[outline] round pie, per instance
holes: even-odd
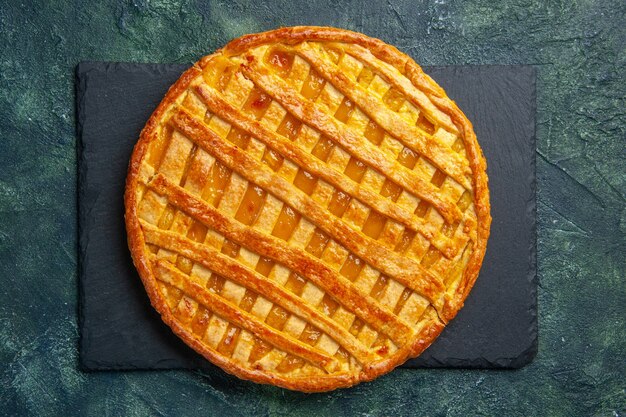
[[[381,41],[355,32],[325,27],[293,27],[240,37],[195,64],[172,86],[147,123],[132,154],[126,186],[125,211],[130,251],[151,301],[164,321],[182,340],[214,364],[239,377],[301,391],[325,391],[373,379],[423,352],[462,306],[477,277],[484,256],[491,221],[485,161],[470,122],[443,90],[409,57]]]

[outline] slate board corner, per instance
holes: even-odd
[[[532,341],[532,343],[527,348],[520,352],[518,356],[509,360],[509,365],[511,369],[520,369],[528,365],[533,362],[536,357],[538,353],[538,339],[536,336]]]

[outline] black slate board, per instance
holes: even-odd
[[[77,65],[76,99],[79,142],[79,182],[78,186],[79,222],[79,291],[80,363],[83,370],[124,370],[135,369],[212,368],[210,364],[175,337],[151,306],[132,262],[127,248],[123,212],[124,181],[130,153],[142,127],[171,84],[177,79],[186,66],[170,65],[86,62]],[[418,358],[407,362],[406,367],[518,368],[530,362],[537,351],[537,331],[535,221],[535,69],[528,66],[463,66],[459,67],[430,67],[424,68],[460,106],[472,122],[488,162],[493,222],[487,253],[479,278],[463,309],[431,347]]]

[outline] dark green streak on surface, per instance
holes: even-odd
[[[490,2],[486,0],[421,2],[397,0],[359,2],[310,0],[301,2],[191,2],[157,1],[72,3],[51,1],[30,4],[9,1],[0,8],[0,237],[0,414],[17,415],[312,415],[411,415],[448,416],[489,415],[524,416],[626,416],[626,102],[626,3],[619,1]],[[190,63],[240,34],[296,24],[332,25],[356,30],[392,42],[424,65],[469,64],[535,64],[538,69],[538,240],[540,327],[539,353],[534,363],[518,371],[398,370],[372,383],[328,394],[306,395],[240,381],[216,369],[207,375],[188,372],[83,373],[77,370],[76,291],[76,161],[73,95],[74,67],[81,60]]]

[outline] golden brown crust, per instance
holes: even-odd
[[[386,332],[389,337],[401,343],[406,343],[407,334],[410,330],[409,326],[397,317],[376,305],[376,302],[366,295],[358,292],[350,285],[349,281],[310,255],[306,251],[290,247],[273,236],[262,234],[252,228],[240,225],[234,221],[230,221],[215,209],[184,193],[180,188],[170,183],[158,174],[152,182],[155,190],[167,196],[171,204],[181,207],[186,207],[189,215],[205,224],[209,225],[232,241],[243,245],[244,242],[253,242],[259,254],[289,267],[295,272],[305,275],[319,287],[333,293],[342,302],[347,305],[361,303],[359,314],[361,318],[382,332]],[[284,300],[288,298],[289,293],[281,290],[280,286],[273,284],[270,290],[264,292],[258,287],[253,288],[267,297],[271,297],[270,292],[274,292]],[[244,276],[249,271],[233,270],[230,275],[235,280],[237,275]],[[216,271],[224,275],[228,274],[224,271]],[[270,280],[266,285],[272,284]],[[248,281],[252,281],[251,276]]]
[[[186,343],[209,360],[230,373],[242,378],[296,390],[312,392],[351,386],[362,381],[369,381],[391,370],[411,357],[415,357],[425,350],[439,334],[447,322],[453,318],[462,306],[476,279],[484,256],[491,222],[486,170],[486,164],[470,122],[439,86],[423,72],[415,62],[392,46],[358,33],[332,28],[310,27],[293,27],[245,36],[231,42],[222,49],[204,58],[184,73],[170,89],[147,123],[134,150],[129,166],[125,197],[125,214],[130,251],[152,304],[161,315],[163,320]],[[430,143],[431,147],[421,149],[441,166],[444,172],[454,178],[471,193],[475,215],[460,217],[456,206],[446,206],[433,194],[430,201],[441,204],[437,207],[443,216],[450,221],[462,220],[461,227],[467,229],[467,234],[452,240],[432,229],[418,230],[421,236],[440,250],[453,266],[463,272],[459,280],[444,293],[412,285],[417,283],[402,274],[399,268],[412,268],[428,276],[429,272],[409,258],[403,259],[381,245],[372,244],[369,237],[346,226],[341,220],[329,223],[322,217],[308,217],[317,227],[327,231],[328,227],[345,232],[333,235],[346,247],[380,269],[385,271],[395,280],[429,299],[431,304],[423,310],[420,327],[415,329],[410,341],[404,344],[396,330],[404,328],[404,321],[390,316],[392,324],[385,330],[374,320],[371,324],[394,339],[399,348],[390,354],[386,354],[387,344],[377,352],[379,359],[369,361],[377,351],[365,349],[356,339],[328,320],[321,318],[313,319],[316,313],[307,306],[303,311],[291,304],[281,304],[296,317],[303,317],[321,326],[355,357],[362,362],[359,368],[334,372],[337,360],[322,350],[304,344],[285,335],[246,312],[237,313],[230,304],[223,302],[218,307],[220,314],[265,340],[313,364],[317,361],[327,373],[297,375],[283,374],[265,369],[258,365],[245,365],[209,346],[174,314],[157,282],[155,268],[171,268],[176,277],[176,284],[201,305],[202,299],[207,305],[218,296],[209,293],[200,286],[179,274],[171,263],[157,259],[148,248],[139,213],[141,189],[161,186],[159,195],[163,196],[166,179],[160,174],[154,177],[151,185],[142,170],[150,145],[157,142],[161,126],[183,95],[199,77],[219,59],[244,55],[255,48],[270,44],[297,45],[304,41],[346,44],[350,47],[346,52],[370,61],[383,79],[391,77],[394,73],[384,65],[388,64],[405,75],[412,85],[390,82],[414,105],[421,106],[426,115],[439,120],[439,124],[461,139],[467,160],[468,171],[464,171],[456,154],[452,155],[456,159],[450,166],[441,151],[448,148],[437,139],[411,127],[403,127],[398,133],[387,121],[402,122],[396,116],[367,98],[363,90],[358,88],[359,95],[350,97],[361,104],[364,112],[376,120],[376,112],[384,114],[389,118],[378,118],[378,123],[393,131],[393,135],[413,146],[420,147],[422,143]],[[295,200],[287,194],[288,189],[276,175],[265,174],[263,170],[257,170],[256,174],[266,175],[269,180],[263,183],[265,189],[270,189],[284,201],[289,201],[295,210],[302,210],[301,216],[308,216],[319,211],[318,201],[299,194]],[[311,50],[303,52],[327,78],[332,79],[338,89],[345,94],[350,94],[349,87],[354,87],[347,78],[338,76],[331,66],[326,67]],[[322,170],[318,169],[319,176],[359,201],[368,195],[368,190],[352,187],[331,171],[322,177]],[[240,157],[231,160],[241,164],[247,160],[245,152],[238,152],[236,147],[224,146],[221,155],[213,148],[204,150],[225,163],[236,154]],[[428,222],[424,222],[405,212],[401,207],[395,207],[389,215],[409,229]],[[245,121],[246,130],[260,138],[265,134],[267,144],[277,137],[255,121]],[[190,222],[194,219],[206,224],[217,221],[218,215],[208,218],[212,212],[208,210],[187,211],[183,217]],[[294,161],[306,161],[306,155],[283,140],[280,150]],[[330,287],[318,278],[314,278],[331,296],[336,290],[338,299],[346,300],[346,291],[355,291],[352,286]],[[260,73],[254,56],[248,54],[248,61],[242,65],[243,74],[253,78]],[[386,317],[390,310],[383,306],[377,307],[373,303],[369,308],[380,308],[379,312],[372,316],[374,310],[359,310],[360,306],[354,306],[362,317]],[[178,128],[184,132],[186,126],[193,126],[196,121],[184,117],[185,113],[178,112],[181,117]],[[321,261],[309,259],[308,266],[322,270],[329,269]],[[309,119],[303,112],[299,118],[323,129],[319,118]],[[378,158],[373,165],[393,177],[395,171],[382,169],[384,158]],[[389,207],[385,200],[373,198],[372,207],[380,208]],[[171,190],[183,192],[178,196],[188,202],[194,197],[178,187]],[[419,184],[406,180],[413,177],[412,173],[396,180],[403,185]],[[191,129],[187,135],[203,131],[201,124],[196,123],[198,129]],[[425,142],[414,142],[412,134],[419,134]],[[210,93],[202,105],[210,108],[211,100]],[[457,253],[469,238],[471,242],[462,253]],[[445,297],[441,306],[437,301],[437,293]],[[339,282],[343,279],[331,271],[329,277],[335,277]],[[289,103],[274,96],[284,106],[289,107]],[[260,244],[261,240],[254,238],[252,246]],[[222,102],[221,110],[226,114],[228,109]],[[469,181],[465,184],[465,175],[469,172]],[[241,118],[231,111],[231,117]],[[361,246],[367,243],[366,252]],[[275,260],[285,260],[277,255]],[[369,51],[375,59],[366,55]],[[408,171],[401,166],[400,171]],[[360,245],[353,243],[362,240]],[[289,89],[285,84],[283,91]],[[266,91],[271,97],[273,92]]]
[[[370,201],[374,209],[401,223],[425,237],[447,257],[452,258],[457,253],[464,241],[457,244],[450,239],[440,233],[430,223],[400,207],[393,202],[377,193],[364,188],[360,187],[340,172],[329,168],[317,158],[294,145],[287,139],[264,127],[256,121],[218,97],[207,89],[202,89],[200,93],[206,101],[208,107],[217,111],[225,120],[243,130],[251,132],[253,136],[292,160],[300,166],[306,166],[308,171],[349,195],[361,201]]]

